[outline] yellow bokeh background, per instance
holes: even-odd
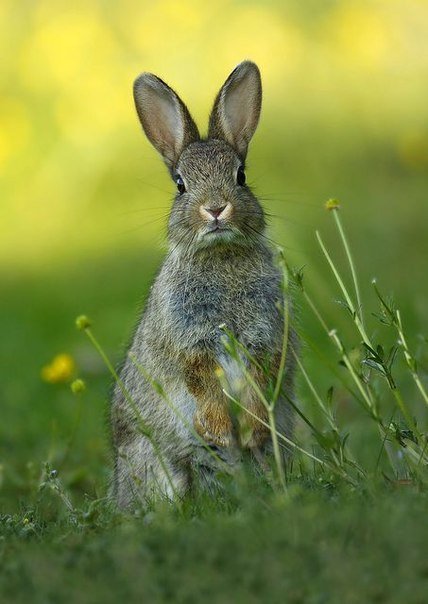
[[[250,58],[259,65],[264,86],[261,121],[250,147],[246,168],[247,180],[269,213],[269,237],[284,247],[289,264],[303,270],[305,286],[331,330],[335,328],[349,351],[359,344],[344,306],[336,303],[341,296],[314,234],[319,230],[346,284],[351,285],[349,269],[331,213],[324,209],[327,199],[340,199],[340,213],[356,264],[367,331],[388,350],[397,338],[372,316],[380,309],[370,281],[375,277],[384,296],[392,295],[401,312],[410,350],[416,351],[421,377],[426,382],[426,340],[428,285],[426,277],[428,206],[428,0],[120,0],[0,0],[0,16],[0,463],[5,470],[0,499],[6,494],[14,511],[17,499],[24,491],[28,460],[65,464],[61,475],[83,493],[103,494],[103,469],[110,467],[106,421],[109,375],[95,348],[75,325],[76,316],[87,314],[108,357],[118,365],[136,320],[138,299],[143,303],[165,250],[165,225],[175,188],[163,163],[142,132],[132,100],[132,82],[141,71],[152,71],[172,86],[189,107],[202,132],[206,131],[209,112],[218,89],[238,62]],[[343,424],[362,453],[368,452],[366,424],[336,377],[339,358],[306,304],[296,294],[297,327],[302,336],[302,362],[321,396],[334,384],[336,405],[348,416]],[[402,371],[404,360],[397,354],[397,379],[410,407],[419,400],[414,387]],[[301,406],[308,412],[312,395],[302,387]]]
[[[95,250],[148,245],[149,235],[161,232],[161,223],[154,221],[138,231],[134,211],[164,207],[173,191],[161,163],[142,136],[134,112],[131,91],[132,81],[141,70],[153,71],[171,84],[188,104],[200,125],[204,126],[214,94],[234,65],[244,58],[251,58],[261,66],[265,95],[262,123],[253,146],[253,173],[263,184],[267,166],[273,166],[274,179],[279,179],[290,155],[301,147],[301,166],[316,170],[317,154],[313,144],[319,145],[319,156],[332,153],[332,168],[361,141],[361,133],[375,144],[387,144],[396,159],[409,170],[428,170],[428,4],[422,0],[326,1],[247,1],[220,0],[208,3],[195,0],[169,1],[56,1],[18,2],[3,0],[0,6],[1,35],[0,164],[1,191],[0,222],[0,267],[30,266],[38,268],[72,257],[82,257]]]

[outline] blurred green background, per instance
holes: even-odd
[[[330,197],[339,198],[361,278],[368,313],[375,308],[369,282],[376,275],[384,291],[393,293],[412,335],[410,344],[417,347],[417,335],[426,331],[428,288],[427,272],[428,178],[428,3],[423,0],[359,0],[215,1],[60,1],[17,2],[2,0],[0,7],[1,94],[0,99],[0,353],[1,357],[0,406],[0,501],[11,509],[38,478],[40,462],[49,458],[76,491],[102,495],[109,465],[109,444],[106,423],[109,377],[85,337],[74,328],[74,317],[83,312],[93,319],[96,332],[112,359],[118,362],[136,319],[136,313],[164,253],[164,227],[174,188],[159,157],[143,136],[135,114],[131,91],[133,79],[143,70],[155,72],[179,93],[204,131],[213,97],[233,67],[246,57],[260,65],[264,89],[263,116],[248,157],[248,179],[272,216],[270,236],[285,247],[290,264],[304,267],[306,283],[333,327],[342,325],[344,311],[334,303],[336,294],[313,234],[319,228],[340,261],[342,253],[324,203]],[[72,395],[66,380],[53,384],[43,380],[40,371],[61,353],[77,366],[73,372],[87,380],[87,390],[80,399]],[[303,309],[300,313],[301,328],[325,346],[318,329]],[[308,354],[307,363],[315,380],[329,386],[323,370]]]

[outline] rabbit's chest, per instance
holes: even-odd
[[[177,344],[185,348],[194,347],[222,351],[221,339],[223,332],[220,326],[225,325],[242,343],[250,348],[268,348],[272,346],[272,340],[277,332],[280,321],[278,309],[278,301],[280,297],[280,288],[279,279],[257,275],[246,275],[244,279],[242,273],[234,278],[229,275],[213,276],[210,280],[193,278],[182,284],[171,296],[168,313],[172,322]]]

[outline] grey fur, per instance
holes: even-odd
[[[220,325],[225,324],[254,357],[262,362],[267,356],[276,357],[280,354],[282,337],[282,316],[277,306],[282,298],[280,273],[264,234],[265,222],[262,207],[249,188],[237,184],[237,171],[243,160],[249,140],[256,127],[260,111],[261,89],[259,72],[254,64],[246,61],[234,70],[219,93],[210,120],[210,134],[207,140],[198,140],[196,126],[178,96],[158,78],[146,73],[136,81],[136,102],[138,113],[148,137],[162,154],[173,175],[180,174],[187,191],[174,199],[168,227],[169,252],[153,286],[121,373],[121,378],[137,407],[131,406],[118,385],[114,391],[111,416],[115,456],[114,495],[119,507],[128,508],[153,497],[183,495],[189,490],[195,477],[203,482],[214,485],[216,464],[191,429],[200,400],[187,385],[195,378],[194,389],[201,386],[188,368],[191,358],[203,365],[198,369],[211,380],[211,365],[204,367],[204,361],[222,367],[232,389],[240,372],[236,363],[225,352]],[[147,84],[171,100],[177,112],[179,138],[176,145],[158,143],[156,131],[160,130],[155,98],[151,98],[149,108],[145,107],[141,90]],[[234,124],[229,123],[229,134],[220,125],[221,104],[228,102],[228,90],[241,90],[244,116],[237,115]],[[286,399],[281,396],[276,406],[278,430],[290,436],[293,426],[293,417]],[[215,448],[232,469],[239,462],[240,450],[234,433],[227,445]],[[284,380],[284,390],[293,398],[294,357],[289,353]],[[259,448],[268,456],[272,446],[267,435]],[[240,397],[244,405],[251,395],[241,381]],[[217,220],[208,218],[207,211],[226,209]],[[144,435],[139,428],[137,414],[142,417],[150,434]],[[160,383],[174,410],[152,382]],[[290,340],[296,350],[297,343],[294,332],[290,329]],[[136,358],[145,371],[145,378],[131,358]],[[211,396],[202,387],[201,400]],[[225,230],[214,231],[216,225]]]

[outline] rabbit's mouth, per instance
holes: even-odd
[[[236,237],[236,234],[234,230],[228,226],[224,226],[217,224],[205,229],[201,234],[201,238],[200,241],[202,245],[211,245],[215,243],[228,243],[234,241]]]
[[[216,225],[208,230],[205,234],[205,235],[210,236],[210,235],[215,236],[220,236],[223,234],[231,234],[233,233],[232,229],[218,225]]]
[[[218,225],[212,225],[208,228],[207,226],[198,233],[195,243],[196,247],[203,248],[209,248],[213,246],[228,246],[243,245],[247,246],[249,242],[240,229],[234,225]]]

